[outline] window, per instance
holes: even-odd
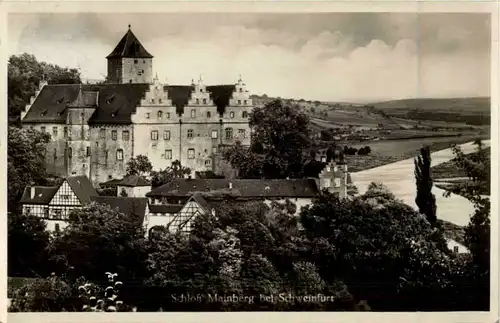
[[[124,130],[122,133],[122,140],[127,141],[129,141],[129,135],[130,135],[128,130]]]
[[[210,166],[211,165],[211,161],[212,160],[208,159],[206,160],[205,161],[205,166]]]
[[[329,179],[325,179],[324,182],[324,187],[326,188],[330,188],[331,184],[331,180]]]
[[[196,99],[196,104],[199,104],[199,99]]]
[[[57,137],[58,133],[58,131],[57,127],[53,127],[53,136],[56,137]]]
[[[86,147],[86,156],[89,157],[90,157],[90,147]]]
[[[42,132],[45,132],[46,131],[46,127],[44,126],[42,126],[41,129]]]
[[[72,158],[72,148],[70,148],[72,147],[68,148],[68,157],[71,158]]]
[[[212,154],[217,154],[217,147],[212,147]]]
[[[172,150],[165,150],[165,159],[170,160],[172,159]]]
[[[218,131],[216,130],[212,130],[211,137],[213,139],[217,139],[218,137]]]
[[[134,59],[134,64],[137,64],[138,62],[138,60],[136,59]]]
[[[153,130],[152,132],[151,130],[151,140],[158,140],[158,132],[157,130]]]
[[[55,225],[55,232],[59,233],[60,231],[60,226],[57,222]]]
[[[243,111],[242,114],[242,118],[247,118],[248,116],[248,112],[247,111]]]
[[[453,249],[454,253],[458,253],[459,251],[459,250],[458,246],[454,246]]]
[[[62,195],[63,200],[69,200],[69,195]]]
[[[238,105],[241,105],[241,100],[238,100]]]
[[[241,94],[243,91],[243,90],[240,86],[239,91]]]
[[[189,149],[188,150],[188,159],[194,159],[195,157],[195,150],[191,148]]]
[[[187,137],[188,139],[192,139],[193,137],[193,131],[192,129],[188,129],[187,133]]]
[[[117,139],[117,130],[112,130],[111,134],[112,136],[112,140],[116,141]]]
[[[340,186],[341,183],[340,178],[335,178],[335,185],[336,187]]]
[[[197,110],[193,109],[191,111],[191,118],[195,118],[196,116],[196,111]]]
[[[211,118],[211,113],[209,110],[206,114],[207,118]]]
[[[31,211],[31,208],[30,207],[26,207],[25,209],[26,215],[30,215]]]
[[[170,114],[168,111],[166,114],[166,118],[169,119],[170,119]]]
[[[246,138],[246,133],[245,129],[239,129],[238,132],[238,137],[241,138]]]
[[[123,161],[123,151],[122,149],[118,149],[116,152],[116,159],[121,161],[122,159]]]
[[[205,104],[207,104],[207,100],[205,97],[203,100],[203,104],[207,105]]]
[[[226,140],[231,140],[233,137],[233,129],[231,128],[226,128],[225,131],[226,136]]]
[[[61,210],[59,209],[55,209],[54,212],[54,219],[61,219]]]
[[[46,207],[44,209],[44,217],[48,218],[49,216],[49,209],[50,208]]]
[[[234,114],[235,115],[233,111],[231,111],[230,114],[230,118],[234,118]]]
[[[54,149],[54,154],[53,152],[54,160],[58,159],[57,158],[57,149]]]
[[[106,129],[102,128],[100,130],[100,137],[101,139],[105,139],[106,137]]]
[[[162,111],[158,111],[157,113],[157,117],[158,119],[162,119],[163,115]]]
[[[72,134],[72,130],[70,127],[68,130],[68,135],[71,139]]]
[[[244,105],[248,104],[247,103],[247,100],[244,100]]]

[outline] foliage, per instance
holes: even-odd
[[[117,187],[105,187],[101,188],[97,188],[96,190],[99,196],[117,196]]]
[[[310,133],[308,117],[296,106],[287,105],[282,100],[275,100],[267,103],[264,107],[254,109],[250,116],[250,125],[252,129],[252,141],[250,149],[238,145],[225,151],[223,155],[225,160],[239,170],[239,176],[243,178],[297,178],[301,177],[303,169],[303,152],[307,150],[310,145],[309,137]]]
[[[465,231],[465,239],[466,245],[470,250],[476,264],[483,273],[482,276],[488,276],[490,271],[490,199],[482,195],[485,190],[490,187],[491,177],[490,162],[483,144],[479,139],[475,143],[477,146],[477,153],[473,156],[468,156],[463,153],[458,146],[453,146],[453,151],[456,156],[454,160],[458,168],[462,168],[471,182],[459,183],[446,193],[447,197],[452,193],[461,195],[465,197],[474,204],[475,210]]]
[[[431,157],[430,148],[427,146],[420,149],[421,155],[414,160],[415,166],[414,172],[416,181],[417,191],[415,202],[422,214],[424,214],[429,222],[434,225],[437,219],[436,214],[436,200],[434,195],[432,192],[433,181],[431,171]]]
[[[122,188],[121,193],[120,191],[120,196],[123,197],[128,197],[128,195],[126,191],[124,191],[126,190]]]
[[[151,171],[150,175],[152,183],[152,187],[155,188],[163,185],[173,180],[174,179],[183,178],[187,175],[191,174],[191,169],[181,165],[180,161],[176,160],[172,162],[171,166],[166,167],[164,170],[155,171]]]
[[[357,151],[358,156],[359,155],[369,155],[371,152],[371,148],[369,146],[366,146],[361,148]]]
[[[40,132],[30,129],[22,129],[14,127],[8,127],[8,137],[7,152],[8,158],[7,162],[8,182],[8,208],[10,212],[15,211],[18,206],[18,202],[26,186],[32,183],[36,185],[43,185],[47,184],[46,178],[48,177],[45,168],[45,158],[46,146],[50,139],[50,134]]]
[[[20,116],[20,112],[24,110],[25,106],[29,103],[30,99],[38,88],[38,84],[44,75],[49,84],[75,84],[81,82],[79,70],[75,69],[65,68],[56,65],[40,62],[32,55],[25,53],[23,54],[10,56],[8,63],[8,116],[16,118]]]
[[[127,308],[119,297],[120,291],[123,284],[121,281],[115,281],[116,273],[105,272],[108,279],[108,285],[104,290],[97,285],[89,282],[78,286],[79,297],[83,304],[81,311],[92,312],[114,312],[125,311]]]
[[[108,268],[114,268],[118,274],[126,280],[139,279],[144,272],[143,263],[145,257],[145,233],[142,227],[142,219],[137,218],[132,210],[127,214],[120,213],[115,209],[111,209],[110,206],[92,203],[81,208],[73,210],[69,216],[69,224],[53,242],[51,246],[51,259],[55,262],[57,271],[65,271],[71,266],[72,274],[78,277],[83,276],[98,282],[102,279],[102,273]]]
[[[143,155],[139,155],[135,157],[132,157],[127,163],[126,175],[138,175],[143,176],[147,175],[151,172],[153,168],[152,165],[147,156]]]
[[[43,219],[33,216],[16,213],[8,213],[8,275],[19,277],[43,277],[49,274],[46,261],[47,257],[47,248],[49,244],[49,234],[46,230],[46,225]]]

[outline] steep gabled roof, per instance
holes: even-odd
[[[35,197],[31,198],[31,186],[27,186],[24,191],[20,201],[21,204],[37,204],[48,205],[54,196],[57,192],[59,188],[58,186],[52,187],[34,186],[35,192],[34,196]]]
[[[22,123],[57,123],[62,124],[66,123],[68,106],[77,105],[84,103],[86,107],[96,108],[88,124],[130,124],[132,115],[149,88],[149,84],[127,84],[115,84],[81,85],[77,84],[57,85],[46,85],[42,90],[23,119]],[[182,113],[191,96],[192,86],[169,85],[164,87],[168,91],[168,95],[176,109],[177,113]],[[235,86],[231,85],[214,85],[206,87],[211,93],[212,99],[217,107],[220,114],[228,104]],[[82,90],[82,96],[80,96],[80,86]]]
[[[113,51],[106,57],[107,59],[120,58],[154,58],[143,46],[132,32],[129,25],[129,29],[127,32],[122,38]]]
[[[87,204],[91,202],[91,197],[98,196],[97,192],[91,183],[89,179],[85,176],[73,176],[71,177],[67,177],[66,180],[73,191],[83,205]]]
[[[250,179],[175,179],[170,182],[157,188],[146,194],[149,197],[165,196],[180,197],[188,197],[198,193],[207,193],[213,191],[218,191],[233,192],[238,196],[245,198],[264,198],[268,197],[281,198],[300,198],[298,197],[311,198],[317,196],[320,192],[314,179],[292,179],[286,180],[274,179],[270,180]],[[229,188],[231,183],[231,189]]]
[[[91,201],[101,204],[107,205],[113,209],[118,209],[119,212],[131,216],[135,219],[141,224],[143,223],[146,212],[148,198],[124,197],[100,196],[91,196]]]

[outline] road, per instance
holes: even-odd
[[[407,204],[416,208],[415,200],[416,188],[414,174],[414,159],[408,159],[351,174],[352,179],[361,194],[365,192],[368,186],[372,182],[377,182],[382,183],[390,189],[396,196]],[[444,190],[434,187],[433,192],[436,197],[437,209],[437,218],[462,226],[467,225],[470,217],[474,209],[472,204],[466,199],[460,196],[454,194],[447,198],[443,196]],[[431,154],[432,162],[432,166],[434,166],[451,160],[454,156],[451,149],[446,149],[435,152]],[[472,142],[461,145],[462,151],[467,154],[475,151],[476,146]],[[490,140],[482,141],[487,148],[490,144]]]

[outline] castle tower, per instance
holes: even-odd
[[[90,157],[91,159],[90,128],[88,122],[97,107],[98,97],[98,92],[83,91],[80,83],[76,99],[67,105],[67,115],[66,126],[64,131],[64,135],[67,139],[67,145],[65,157],[68,176],[85,175],[90,178]]]
[[[129,24],[129,29],[112,52],[106,57],[108,62],[108,81],[112,83],[152,83],[153,72],[152,69],[152,61],[153,57],[142,45],[132,32]]]

